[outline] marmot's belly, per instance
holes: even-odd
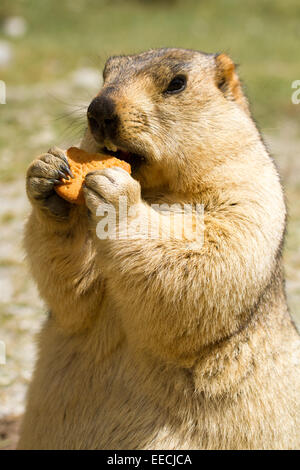
[[[110,361],[103,365],[88,363],[83,360],[74,358],[67,366],[57,366],[56,374],[37,374],[32,384],[22,438],[19,445],[21,449],[164,449],[188,448],[187,435],[180,430],[177,435],[175,425],[168,422],[170,418],[165,410],[159,406],[154,392],[154,400],[141,394],[137,382],[130,381],[129,375],[134,376],[134,370],[128,375],[130,364],[122,359],[122,354],[127,353],[121,349]]]
[[[236,399],[223,397],[222,401],[199,394],[199,401],[195,401],[195,393],[188,395],[184,380],[185,374],[180,375],[180,371],[170,373],[145,364],[143,372],[138,371],[129,355],[125,341],[106,358],[101,361],[97,360],[92,350],[85,345],[81,348],[76,339],[63,342],[61,337],[52,337],[47,336],[43,345],[35,376],[30,388],[28,403],[21,440],[19,444],[19,449],[198,449],[266,448],[296,448],[296,431],[288,426],[289,420],[284,421],[284,413],[272,406],[272,392],[269,396],[261,386],[253,396],[254,382],[243,381],[244,392]],[[258,411],[249,415],[248,410],[255,407],[256,402],[263,399],[271,414],[264,420]],[[277,434],[276,443],[273,436],[275,429]],[[53,348],[49,353],[49,343]],[[251,435],[249,429],[255,430]],[[259,436],[264,436],[263,442]]]

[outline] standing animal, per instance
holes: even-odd
[[[19,445],[19,449],[293,449],[299,447],[299,336],[288,312],[282,268],[282,251],[286,221],[286,209],[279,176],[252,118],[233,61],[225,54],[207,54],[196,51],[172,48],[153,50],[137,55],[110,57],[105,66],[103,87],[88,108],[88,127],[80,147],[89,152],[105,151],[129,162],[133,170],[132,176],[117,168],[90,172],[85,179],[85,206],[75,206],[60,198],[53,190],[57,180],[68,169],[63,152],[56,147],[30,164],[27,175],[27,192],[33,208],[25,232],[25,245],[33,276],[50,311],[39,337],[39,354],[29,392]],[[131,210],[129,220],[143,228],[152,214],[163,228],[167,217],[154,209],[152,204],[202,204],[204,211],[204,242],[190,245],[185,238],[100,238],[95,234],[99,219],[97,210],[112,204],[118,216],[118,196],[125,196]]]

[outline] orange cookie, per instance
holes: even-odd
[[[66,152],[67,157],[72,174],[73,172],[74,178],[67,179],[62,179],[63,184],[55,187],[55,190],[59,196],[72,203],[77,204],[84,204],[84,199],[82,187],[86,174],[92,171],[106,168],[117,167],[121,167],[129,173],[131,173],[131,166],[126,162],[110,156],[98,153],[91,154],[85,151],[75,147],[71,147]]]

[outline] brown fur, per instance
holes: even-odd
[[[147,156],[146,161],[132,178],[117,169],[91,173],[86,179],[85,197],[88,209],[68,206],[52,193],[51,179],[60,164],[60,152],[56,149],[36,160],[28,170],[27,187],[33,210],[26,229],[25,244],[33,275],[51,313],[39,337],[39,357],[30,389],[19,449],[290,449],[299,447],[299,338],[288,313],[284,290],[281,253],[285,227],[286,210],[278,175],[253,122],[232,61],[224,54],[216,56],[178,49],[163,49],[132,56],[111,58],[106,65],[104,86],[99,95],[109,93],[115,102],[120,122],[113,144]],[[95,236],[96,208],[103,200],[115,204],[118,194],[126,194],[131,204],[138,204],[137,216],[142,226],[151,211],[149,202],[201,202],[205,208],[205,237],[203,246],[188,249],[184,240],[100,240]],[[180,94],[166,96],[163,91],[178,72],[188,77],[186,89]],[[100,148],[88,130],[82,142],[82,149],[95,152]]]

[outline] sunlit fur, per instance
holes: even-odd
[[[278,174],[253,122],[232,61],[224,53],[217,56],[179,49],[152,50],[141,55],[111,58],[105,69],[103,94],[109,86],[121,121],[114,144],[146,155],[146,162],[134,176],[141,186],[128,176],[120,182],[120,190],[138,204],[140,223],[146,220],[150,202],[200,202],[205,206],[205,237],[203,246],[188,248],[185,240],[100,240],[95,237],[95,209],[102,194],[110,202],[114,201],[112,184],[108,181],[100,188],[101,173],[87,176],[86,199],[90,214],[83,208],[61,206],[58,198],[50,204],[33,197],[40,185],[32,176],[41,165],[37,159],[28,170],[27,189],[34,208],[26,227],[25,245],[32,272],[42,296],[51,312],[39,336],[39,356],[29,394],[19,447],[25,449],[287,449],[299,447],[299,338],[287,309],[282,271],[282,248],[285,228],[286,210]],[[182,93],[167,96],[164,92],[175,73],[186,73],[188,86]],[[85,150],[95,151],[99,148],[88,130],[81,144]]]

